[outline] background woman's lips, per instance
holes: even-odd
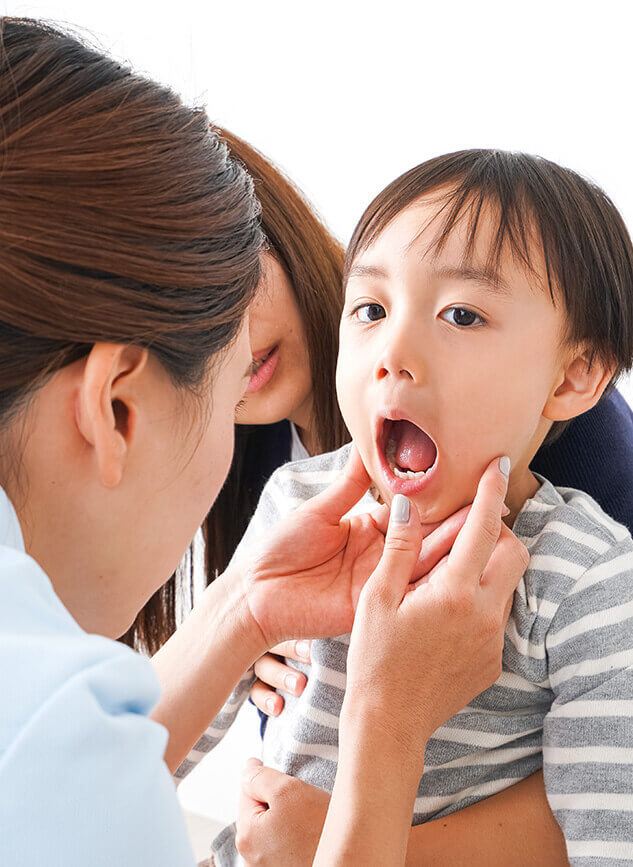
[[[252,375],[246,390],[249,393],[255,392],[261,389],[271,379],[276,367],[279,355],[279,350],[276,345],[267,355],[258,352],[259,358],[255,357],[256,362],[262,357],[266,358],[256,372]]]

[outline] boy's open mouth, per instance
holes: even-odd
[[[437,463],[437,447],[429,435],[414,423],[407,419],[396,419],[384,418],[379,422],[378,439],[378,449],[384,476],[390,489],[395,493],[411,494],[419,492],[428,480]]]

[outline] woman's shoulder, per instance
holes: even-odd
[[[65,865],[150,863],[157,865],[188,863],[189,846],[169,775],[162,759],[167,739],[166,730],[148,717],[161,692],[150,662],[125,646],[104,637],[85,633],[70,616],[41,568],[23,552],[0,545],[0,690],[3,696],[0,717],[0,814],[7,823],[0,840],[0,863],[52,863]]]
[[[102,636],[88,634],[81,629],[57,596],[48,578],[35,561],[22,551],[0,545],[0,689],[3,695],[11,697],[11,712],[2,715],[0,725],[0,763],[44,708],[48,717],[57,707],[62,725],[67,723],[65,702],[76,703],[83,692],[95,711],[118,715],[133,707],[136,713],[148,713],[158,699],[160,688],[150,663],[125,646]]]

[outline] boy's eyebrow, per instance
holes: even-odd
[[[388,279],[388,274],[382,267],[358,264],[353,264],[348,274],[348,280],[354,277],[376,277],[384,279]]]
[[[482,268],[461,266],[463,267],[445,266],[435,270],[435,276],[443,278],[463,280],[477,282],[486,286],[494,292],[499,294],[506,295],[512,294],[512,287],[498,274]]]

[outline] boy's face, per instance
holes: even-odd
[[[474,249],[467,268],[463,265],[467,221],[459,221],[439,255],[431,248],[442,220],[426,225],[439,208],[437,195],[416,200],[388,225],[371,246],[357,257],[350,271],[341,326],[337,381],[338,398],[347,425],[384,502],[400,492],[414,499],[424,522],[441,520],[472,500],[483,470],[495,456],[509,455],[513,466],[507,502],[514,513],[534,491],[534,480],[527,467],[552,423],[541,414],[549,397],[562,380],[565,358],[565,310],[561,301],[554,306],[544,279],[529,273],[504,250],[497,282],[483,273],[493,229],[489,215],[482,215]],[[540,265],[536,252],[532,264]]]

